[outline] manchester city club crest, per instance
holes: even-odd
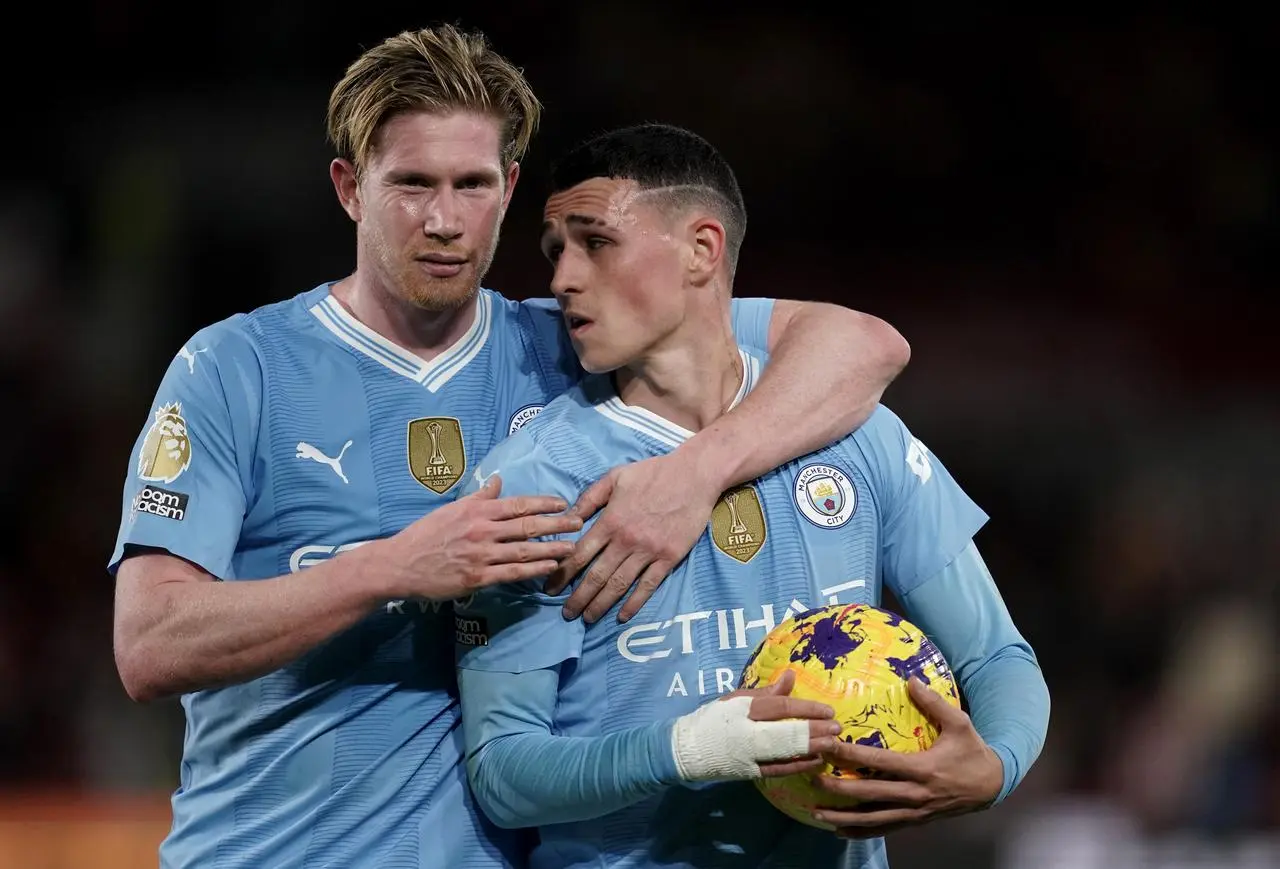
[[[856,491],[848,475],[837,467],[813,463],[802,468],[796,478],[794,490],[795,499],[800,512],[813,524],[826,528],[835,528],[844,525],[854,514],[857,504]]]
[[[513,434],[535,417],[543,410],[545,406],[540,404],[534,404],[523,407],[514,414],[510,421],[508,435]]]

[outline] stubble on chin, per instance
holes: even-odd
[[[447,313],[462,308],[476,297],[495,256],[498,239],[496,232],[487,250],[477,257],[476,252],[460,274],[450,278],[436,278],[423,274],[415,261],[409,262],[401,272],[399,286],[401,296],[423,311],[434,313]]]
[[[456,310],[464,306],[476,296],[479,290],[479,282],[468,272],[446,281],[440,280],[418,281],[409,286],[405,295],[419,309],[433,313],[444,313]]]

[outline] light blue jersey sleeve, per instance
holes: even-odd
[[[1002,760],[1004,779],[997,803],[1015,788],[1039,754],[1045,738],[1049,711],[1048,691],[1032,649],[1015,627],[1001,596],[972,539],[988,516],[968,497],[939,460],[892,412],[881,406],[855,438],[869,463],[881,501],[884,580],[903,606],[906,616],[931,638],[956,673],[977,731]]]
[[[598,737],[573,737],[556,734],[554,725],[561,666],[581,655],[584,625],[581,619],[566,621],[560,612],[567,595],[551,596],[540,591],[540,580],[489,588],[455,604],[455,631],[468,776],[478,803],[494,823],[504,827],[534,826],[600,817],[639,801],[677,781],[669,721]],[[573,504],[580,491],[524,431],[519,431],[482,460],[468,487],[473,491],[494,472],[502,477],[501,495],[558,495]]]
[[[974,543],[970,542],[952,562],[900,599],[906,616],[933,640],[959,678],[975,729],[1002,760],[1004,782],[994,802],[1000,803],[1016,788],[1041,752],[1046,737],[1050,711],[1049,692],[1033,650],[1015,627],[994,581]]]
[[[769,351],[769,333],[775,300],[770,298],[750,297],[735,298],[731,299],[731,319],[736,340],[739,345],[764,351]]]
[[[879,406],[866,424],[851,436],[862,452],[874,480],[880,508],[882,531],[883,578],[899,599],[952,561],[960,553],[989,518],[958,485],[947,470],[887,407]]]
[[[121,524],[108,568],[113,575],[130,546],[162,549],[197,564],[217,578],[226,578],[237,546],[251,483],[249,459],[255,444],[257,398],[261,393],[261,369],[249,344],[222,325],[203,330],[186,343],[170,364],[157,391],[151,413],[132,451],[123,494]]]

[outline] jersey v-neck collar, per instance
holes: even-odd
[[[613,422],[631,429],[675,448],[694,436],[693,432],[643,407],[628,405],[609,387],[610,397],[594,404],[595,409]],[[743,377],[739,389],[729,408],[736,407],[757,382],[759,375],[759,361],[739,347],[743,368]],[[610,378],[604,378],[604,383],[610,383]]]
[[[431,360],[425,360],[375,331],[359,320],[334,298],[331,292],[327,292],[308,309],[320,324],[346,345],[395,372],[425,386],[432,393],[436,392],[478,355],[483,348],[491,331],[492,315],[491,292],[481,289],[477,295],[475,316],[468,330],[451,345]]]

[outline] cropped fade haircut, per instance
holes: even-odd
[[[393,116],[406,112],[423,111],[444,114],[465,110],[491,115],[501,123],[501,157],[504,169],[524,156],[540,121],[542,106],[520,69],[492,48],[484,33],[465,31],[449,24],[400,33],[363,52],[348,68],[330,94],[326,121],[327,136],[339,155],[353,164],[358,178],[363,176],[382,128]]]
[[[641,191],[658,198],[660,208],[676,210],[697,206],[705,207],[719,218],[725,229],[729,274],[734,275],[747,224],[745,203],[734,172],[722,154],[704,138],[684,128],[659,123],[646,123],[621,128],[598,134],[574,147],[553,164],[551,171],[551,193],[561,192],[592,178],[625,179],[635,181]]]

